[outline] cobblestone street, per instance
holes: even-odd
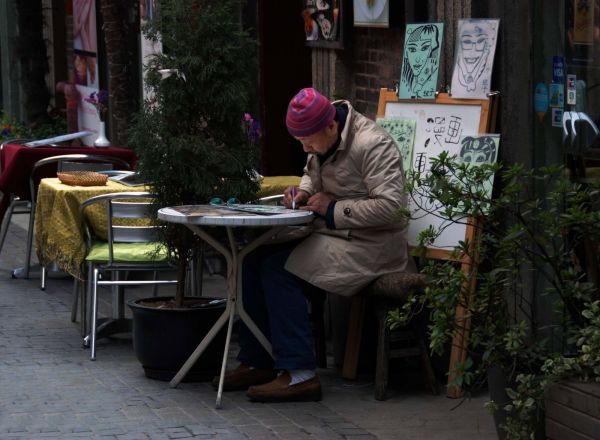
[[[367,381],[349,382],[342,380],[338,369],[319,369],[323,386],[324,400],[318,403],[262,404],[248,402],[243,391],[224,394],[222,410],[214,407],[216,393],[208,383],[183,383],[175,390],[166,383],[146,378],[134,354],[130,338],[99,340],[97,361],[91,363],[88,350],[82,347],[79,324],[70,322],[72,280],[65,278],[50,278],[46,292],[39,289],[39,278],[35,276],[28,280],[11,279],[11,270],[24,261],[25,233],[21,218],[19,225],[12,225],[0,258],[0,439],[95,438],[128,440],[147,439],[308,439],[321,440],[344,439],[362,440],[375,439],[470,439],[489,440],[497,438],[490,414],[482,408],[487,396],[478,397],[452,410],[459,403],[443,396],[432,396],[422,389],[396,395],[386,402],[373,400],[373,384]],[[222,280],[219,276],[206,277],[206,288],[221,291]]]

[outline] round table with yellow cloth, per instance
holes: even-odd
[[[35,239],[38,258],[41,264],[46,266],[53,262],[64,271],[80,279],[85,279],[83,264],[85,257],[85,238],[83,234],[82,220],[79,214],[79,208],[82,202],[93,196],[116,192],[139,191],[148,191],[147,187],[138,187],[134,188],[109,180],[106,185],[85,187],[79,186],[71,186],[63,184],[56,178],[42,179],[38,189],[35,223]],[[262,178],[261,185],[257,198],[280,194],[288,187],[300,184],[300,177],[294,176],[268,176]],[[101,237],[106,237],[106,219],[105,208],[101,203],[90,207],[86,212],[91,225],[96,234]]]
[[[134,188],[110,180],[103,186],[71,186],[63,184],[56,178],[42,179],[38,189],[35,222],[35,239],[38,258],[41,264],[46,266],[54,262],[64,271],[80,279],[84,279],[82,264],[85,258],[85,239],[79,209],[82,202],[94,196],[116,192],[147,191],[143,186]],[[100,237],[106,237],[106,229],[107,225],[105,207],[101,203],[90,207],[86,212],[93,229]]]

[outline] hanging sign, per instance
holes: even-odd
[[[564,58],[561,56],[555,56],[557,55],[553,56],[553,82],[556,83],[560,83],[560,84],[564,83]]]
[[[576,75],[572,74],[568,74],[567,77],[567,104],[570,105],[576,105]]]
[[[562,83],[552,83],[549,87],[549,103],[550,107],[564,108],[564,87]]]

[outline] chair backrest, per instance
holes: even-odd
[[[88,199],[81,204],[80,211],[85,227],[86,238],[89,244],[94,236],[89,223],[86,219],[86,210],[89,206],[100,203],[106,203],[107,231],[107,236],[109,255],[109,265],[113,260],[113,247],[115,243],[145,243],[157,241],[157,229],[161,227],[152,224],[153,215],[151,210],[152,199],[157,196],[149,192],[121,192],[100,195]],[[137,220],[148,224],[140,225],[121,225],[123,218],[130,221]]]
[[[111,156],[96,155],[90,154],[68,154],[64,155],[51,156],[37,161],[32,168],[29,184],[30,188],[31,199],[34,203],[36,199],[37,178],[39,170],[50,165],[55,165],[57,171],[94,171],[111,169],[116,168],[128,170],[131,169],[129,163],[123,159]]]
[[[8,139],[0,143],[0,150],[2,150],[5,144],[13,144],[22,145],[32,140],[30,139],[12,138],[14,139]],[[2,167],[0,162],[0,164],[0,170]]]
[[[85,162],[72,161],[62,161],[57,164],[57,171],[63,172],[66,171],[105,171],[112,170],[114,166],[112,163]]]

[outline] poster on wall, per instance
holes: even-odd
[[[436,94],[443,35],[443,23],[425,23],[423,24],[407,24],[400,82],[399,99],[435,99]]]
[[[380,27],[385,28],[389,27],[389,0],[353,0],[354,26],[359,27]]]
[[[80,95],[78,110],[78,120],[79,130],[92,132],[93,134],[84,138],[83,143],[87,145],[92,145],[98,131],[100,121],[96,109],[83,99],[99,91],[96,15],[96,0],[73,0],[73,30],[74,76],[76,87]]]
[[[315,46],[342,48],[342,41],[341,37],[342,31],[341,27],[342,19],[341,0],[303,0],[303,7],[302,14],[307,45]]]
[[[458,24],[455,51],[455,60],[451,86],[452,98],[486,99],[491,87],[491,80],[499,23],[499,19],[459,19]]]

